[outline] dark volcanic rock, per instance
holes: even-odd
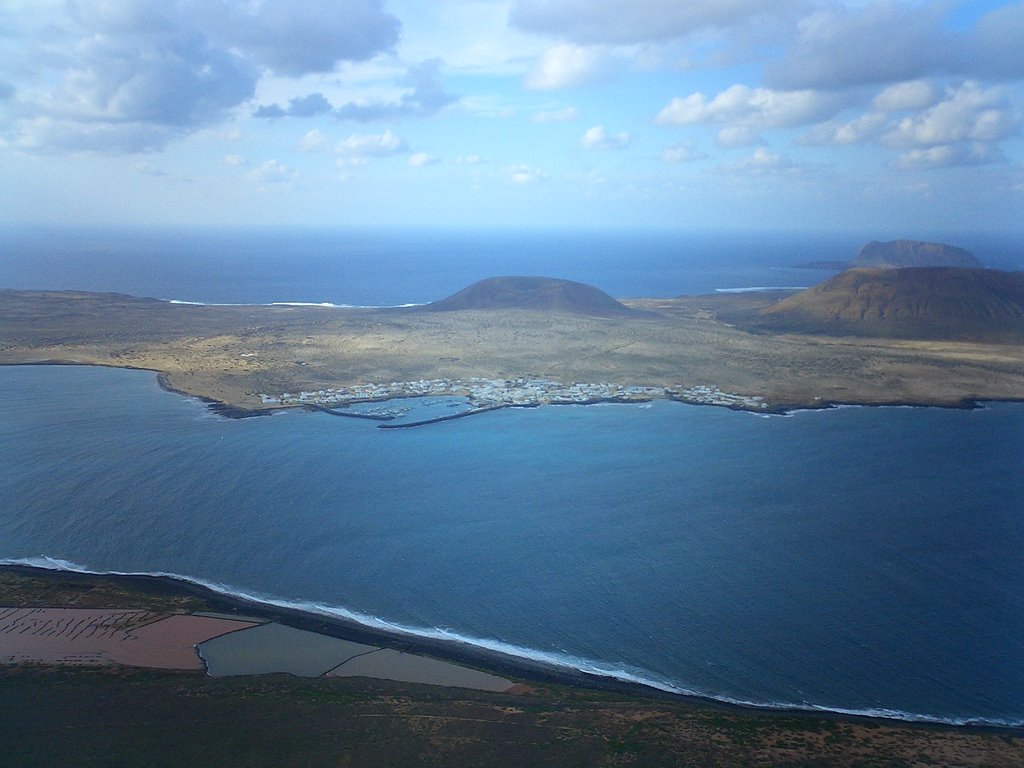
[[[632,315],[636,313],[599,289],[582,283],[552,278],[538,277],[507,276],[488,278],[475,283],[445,299],[426,305],[424,309],[431,311],[485,310],[496,309],[522,309],[606,317]]]
[[[851,266],[855,268],[864,267],[881,268],[926,267],[947,267],[980,268],[981,264],[970,251],[950,245],[909,240],[898,240],[887,242],[873,241],[863,246]]]
[[[813,334],[869,336],[899,338],[967,340],[1024,343],[1024,272],[935,267],[894,269],[853,269],[767,307],[751,324],[759,329]]]

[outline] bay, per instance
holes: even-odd
[[[174,573],[236,592],[356,616],[364,621],[481,645],[675,690],[768,706],[798,706],[957,722],[1024,723],[1024,605],[1018,597],[1024,574],[1024,406],[992,403],[977,411],[910,408],[846,408],[774,418],[674,403],[507,410],[411,430],[381,431],[372,423],[298,411],[239,422],[212,416],[200,402],[161,391],[152,373],[94,368],[34,366],[0,368],[0,559],[105,571]]]

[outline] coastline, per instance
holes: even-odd
[[[879,408],[937,408],[953,410],[979,410],[989,403],[1024,403],[1024,395],[993,397],[965,397],[954,400],[917,400],[861,401],[823,399],[807,402],[775,403],[763,408],[744,407],[740,405],[699,402],[675,396],[651,397],[641,400],[623,400],[612,398],[598,398],[580,402],[558,402],[530,404],[502,404],[473,409],[457,414],[401,424],[381,424],[378,428],[393,429],[424,425],[506,408],[527,408],[568,405],[634,404],[663,400],[689,406],[718,408],[764,416],[787,416],[800,412],[813,412],[852,407]],[[159,387],[167,392],[200,401],[213,413],[229,419],[255,418],[293,410],[304,410],[324,412],[331,415],[379,421],[387,421],[377,416],[342,412],[315,404],[292,404],[249,408],[180,389],[172,384],[166,371],[142,366],[56,359],[27,361],[0,362],[1,367],[46,366],[76,366],[154,372]],[[393,400],[414,398],[420,395],[405,394],[365,401],[383,403]]]
[[[649,702],[673,702],[708,711],[777,718],[806,718],[818,721],[841,722],[873,726],[893,726],[951,732],[1024,737],[1024,725],[983,722],[953,722],[922,716],[901,717],[859,713],[811,706],[762,705],[729,701],[693,693],[677,693],[657,687],[505,653],[465,641],[440,639],[367,625],[345,617],[221,591],[198,581],[177,575],[137,573],[108,573],[14,562],[0,562],[0,573],[7,572],[39,578],[89,582],[101,581],[146,593],[170,597],[197,597],[221,614],[253,617],[352,642],[378,646],[464,665],[520,683],[565,686],[575,689],[614,694]]]
[[[658,312],[656,319],[639,321],[524,310],[471,311],[446,313],[291,306],[255,307],[190,307],[109,294],[51,291],[4,291],[5,326],[0,345],[0,362],[7,364],[92,364],[158,371],[166,389],[197,397],[225,416],[244,418],[313,402],[329,407],[375,393],[382,398],[426,393],[422,383],[452,395],[450,384],[493,389],[493,396],[476,397],[477,404],[536,401],[553,404],[562,392],[598,396],[621,390],[658,390],[654,397],[774,414],[846,405],[966,408],[983,401],[1017,400],[1024,394],[1024,346],[970,341],[752,333],[738,322],[769,300],[759,294],[724,294],[631,300],[630,305]]]
[[[1024,395],[1016,397],[983,398],[967,397],[952,401],[873,401],[857,402],[838,400],[819,400],[808,403],[802,402],[771,404],[764,408],[745,407],[740,405],[699,402],[675,396],[656,397],[640,400],[626,400],[614,398],[596,398],[579,402],[559,402],[522,404],[506,403],[470,409],[464,412],[411,422],[378,425],[382,429],[399,429],[428,425],[488,412],[512,408],[530,408],[571,405],[584,406],[610,404],[636,405],[661,400],[690,406],[720,408],[737,412],[771,416],[788,416],[798,412],[816,412],[848,407],[883,408],[937,408],[953,410],[978,410],[988,403],[1024,403]],[[207,405],[211,411],[227,418],[237,419],[257,417],[300,408],[327,413],[331,415],[382,421],[389,420],[377,416],[342,412],[314,404],[281,406],[250,409],[183,391],[169,384],[165,372],[155,371],[160,387],[171,393],[198,399]],[[149,369],[74,362],[41,363],[30,364],[89,365],[136,370],[155,370]],[[405,394],[371,401],[385,404],[391,400],[408,399],[417,396]],[[24,365],[20,363],[5,364],[0,365]]]

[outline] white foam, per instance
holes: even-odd
[[[23,558],[6,558],[0,559],[0,565],[20,565],[27,566],[49,570],[68,571],[83,573],[101,573],[91,570],[86,567],[70,561],[42,555],[37,557]]]
[[[333,308],[346,307],[350,305],[340,305],[329,302],[309,302],[287,301],[281,301],[279,302],[272,302],[270,306],[285,306],[308,307],[320,307]]]
[[[808,286],[752,286],[750,287],[726,288],[715,288],[715,293],[742,293],[759,292],[789,290],[806,290]]]

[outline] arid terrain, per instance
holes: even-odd
[[[344,385],[432,379],[539,377],[561,382],[610,382],[627,386],[676,387],[711,385],[724,392],[763,397],[771,408],[818,407],[829,403],[958,405],[976,400],[1024,398],[1024,345],[752,332],[743,329],[762,309],[785,295],[772,292],[621,301],[642,314],[608,317],[529,309],[472,309],[442,312],[419,309],[356,309],[285,306],[194,306],[112,294],[0,291],[0,365],[53,361],[141,368],[163,372],[168,387],[246,409],[266,408],[259,396]]]

